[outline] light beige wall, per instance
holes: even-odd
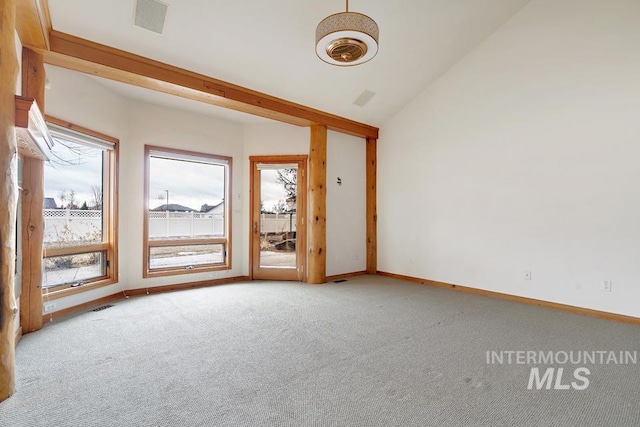
[[[366,143],[364,139],[330,131],[328,135],[327,160],[327,275],[333,275],[364,271],[366,267]],[[342,186],[337,183],[338,177],[342,182]]]
[[[243,179],[242,160],[242,129],[241,124],[145,103],[130,101],[129,112],[128,139],[122,144],[120,170],[120,230],[121,234],[120,253],[120,265],[123,285],[130,289],[238,276],[243,274],[242,264],[245,257],[242,248],[243,235],[245,231],[236,201],[240,196]],[[143,268],[142,241],[144,198],[144,145],[154,145],[232,157],[232,203],[231,207],[232,243],[232,269],[218,272],[198,273],[156,278],[142,279]]]
[[[534,0],[381,128],[378,162],[379,270],[639,317],[640,278],[640,193],[637,186],[640,181],[640,78],[640,2],[633,0]],[[613,281],[612,293],[600,290],[604,280]],[[533,281],[524,280],[524,272],[531,270]]]

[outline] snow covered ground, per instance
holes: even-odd
[[[100,277],[104,275],[101,264],[91,265],[65,269],[47,270],[44,271],[43,290],[64,284],[74,284],[82,281]],[[174,257],[165,257],[152,259],[151,264],[151,269],[179,267],[183,266],[222,263],[223,259],[222,253],[214,253],[200,254],[189,252],[180,252]],[[296,264],[296,253],[261,251],[260,256],[260,263],[261,267],[287,268],[288,267],[295,268]]]
[[[74,284],[86,280],[103,276],[102,266],[98,264],[92,265],[66,269],[46,270],[45,268],[43,280],[43,289],[45,289],[64,284]]]

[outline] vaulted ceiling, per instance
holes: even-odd
[[[380,51],[372,61],[355,67],[335,67],[320,61],[314,51],[315,28],[319,21],[328,15],[345,10],[345,3],[341,0],[249,0],[237,1],[205,0],[164,0],[169,6],[163,36],[132,25],[135,0],[48,0],[53,28],[57,30],[236,84],[374,126],[380,126],[527,4],[529,0],[351,0],[350,10],[367,14],[376,20],[380,28]],[[363,108],[353,103],[365,89],[377,94]],[[136,97],[136,91],[131,90],[129,96]]]

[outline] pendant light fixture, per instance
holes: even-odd
[[[349,11],[349,1],[346,0],[346,12],[341,12],[328,16],[318,24],[316,31],[316,52],[319,58],[330,64],[340,66],[348,66],[359,65],[372,59],[378,52],[379,29],[377,24],[373,19],[366,15]]]

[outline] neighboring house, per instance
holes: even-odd
[[[163,212],[167,211],[174,212],[197,212],[197,210],[177,204],[165,204],[158,207],[151,210],[151,211],[158,212]]]
[[[207,204],[202,205],[200,212],[205,213],[219,214],[223,214],[224,212],[224,201],[222,201],[216,205],[212,206],[211,206]]]
[[[48,197],[44,198],[44,209],[58,209],[58,207],[54,198],[46,198]]]

